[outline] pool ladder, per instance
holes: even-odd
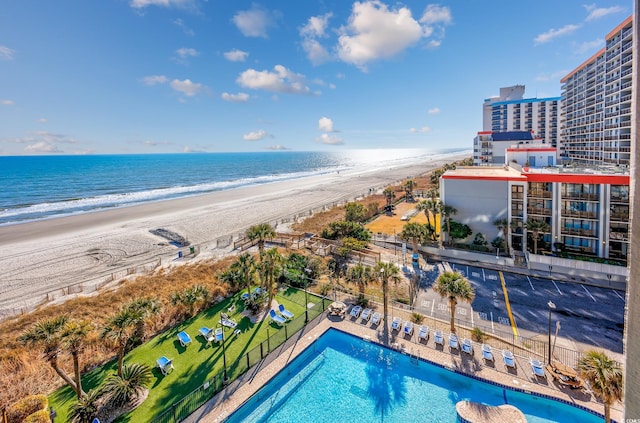
[[[413,365],[414,364],[418,365],[421,357],[420,358],[420,354],[419,350],[415,349],[415,350],[412,348],[409,354],[410,361]]]

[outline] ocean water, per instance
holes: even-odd
[[[338,171],[360,171],[411,164],[437,157],[465,151],[458,149],[432,151],[409,149],[387,150],[356,150],[340,152],[285,152],[223,153],[141,155],[43,156],[0,156],[0,181],[2,188],[0,199],[0,225],[12,224],[162,200],[183,197],[245,186],[292,179]]]

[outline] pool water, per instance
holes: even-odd
[[[331,328],[227,419],[228,422],[347,422],[351,421],[406,422],[457,422],[455,406],[458,401],[467,400],[492,405],[510,404],[519,408],[526,416],[528,422],[536,423],[551,422],[602,422],[601,417],[560,402],[542,398],[488,384],[405,355]]]

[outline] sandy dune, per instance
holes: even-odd
[[[119,277],[129,268],[160,259],[163,264],[175,262],[177,248],[164,239],[149,233],[151,229],[163,228],[178,233],[201,248],[200,257],[225,254],[229,249],[216,249],[219,240],[237,236],[253,224],[264,222],[274,224],[290,217],[370,193],[370,189],[379,190],[392,183],[410,176],[416,176],[469,155],[456,155],[443,158],[435,158],[422,164],[360,173],[329,174],[257,186],[247,187],[181,199],[162,201],[147,204],[43,221],[0,227],[0,318],[26,310],[45,300],[47,293],[50,300],[80,290],[67,287],[86,281],[102,281],[112,276]]]

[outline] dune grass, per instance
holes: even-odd
[[[128,353],[125,358],[125,363],[144,363],[153,369],[153,378],[148,397],[139,407],[118,419],[119,422],[140,422],[151,421],[175,403],[223,371],[223,349],[221,343],[209,344],[200,336],[198,330],[202,327],[214,328],[219,325],[220,315],[226,312],[230,318],[236,320],[240,334],[234,335],[234,328],[224,328],[225,340],[225,353],[229,378],[233,380],[247,369],[246,354],[268,338],[272,336],[271,349],[283,341],[285,328],[281,328],[267,317],[254,323],[247,317],[243,315],[244,303],[240,298],[241,292],[202,312],[190,319],[164,332]],[[75,394],[67,385],[48,396],[50,403],[58,413],[57,421],[68,421],[69,408],[75,401]],[[292,287],[279,293],[275,299],[298,317],[305,314],[305,293]],[[116,372],[116,361],[114,360],[83,376],[83,384],[86,391],[100,386],[108,375]],[[156,366],[156,360],[163,355],[172,360],[175,369],[165,377]],[[322,311],[322,305],[317,305],[323,299],[309,293],[308,300],[315,305],[310,308],[310,320]],[[184,348],[180,344],[176,336],[181,330],[190,335],[192,342]],[[289,336],[302,327],[303,319],[295,319],[287,329]],[[235,310],[229,314],[228,309],[235,304]],[[259,316],[265,315],[264,310]]]

